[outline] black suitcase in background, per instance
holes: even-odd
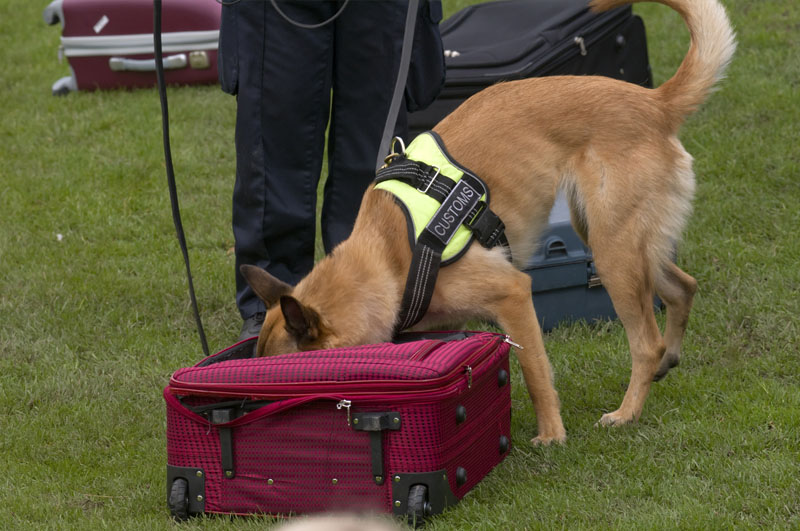
[[[628,6],[601,13],[589,12],[587,0],[502,0],[478,4],[462,9],[441,23],[440,28],[446,56],[446,79],[441,94],[428,108],[409,115],[410,138],[430,129],[471,95],[497,82],[551,75],[602,75],[650,87],[652,83],[643,21]]]

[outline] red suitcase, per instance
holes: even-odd
[[[72,74],[59,80],[52,86],[53,94],[63,94],[76,90],[84,90],[156,86],[153,37],[153,0],[54,0],[44,11],[45,22],[52,25],[61,22],[62,32],[59,57],[67,57]],[[221,7],[217,0],[163,0],[162,39],[166,83],[174,84],[217,83],[217,54]]]
[[[345,510],[391,512],[420,520],[456,503],[506,456],[510,449],[510,386],[507,336],[491,333],[448,332],[411,337],[412,341],[251,358],[256,338],[239,343],[173,375],[164,393],[167,413],[167,499],[172,514],[179,519],[202,513],[246,514],[250,513],[297,514]]]

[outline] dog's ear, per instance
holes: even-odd
[[[322,331],[320,315],[313,309],[300,303],[298,300],[290,296],[281,296],[280,301],[281,309],[285,320],[287,332],[294,337],[299,345],[307,345],[317,340],[321,335]]]
[[[263,269],[252,265],[244,264],[240,266],[240,271],[249,285],[260,299],[269,307],[273,306],[282,296],[289,294],[292,290],[292,286],[276,278]]]

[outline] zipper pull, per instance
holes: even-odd
[[[468,365],[465,367],[466,369],[468,380],[468,389],[471,389],[472,385],[472,372],[473,370],[471,366]]]
[[[523,347],[517,343],[511,340],[510,336],[506,335],[505,334],[504,342],[509,344],[514,347],[520,350],[524,350],[524,347]]]
[[[346,399],[344,399],[339,402],[338,402],[336,406],[337,410],[341,410],[343,408],[347,409],[346,410],[347,416],[347,423],[349,427],[351,423],[350,418],[350,413],[351,401]]]
[[[574,37],[574,43],[580,47],[580,52],[581,56],[586,56],[587,54],[587,50],[585,44],[584,38],[581,36],[578,36]]]

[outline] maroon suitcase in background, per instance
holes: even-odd
[[[43,13],[45,22],[52,25],[61,22],[62,32],[59,58],[67,57],[72,74],[59,80],[52,86],[53,94],[64,94],[77,90],[147,87],[156,86],[153,37],[153,0],[53,0]],[[208,84],[217,82],[217,53],[221,7],[217,0],[162,0],[162,40],[166,83],[172,84]]]
[[[456,503],[504,458],[510,450],[510,390],[508,337],[495,333],[437,332],[406,336],[403,342],[251,358],[256,338],[241,342],[173,375],[164,393],[167,413],[167,493],[169,509],[177,519],[203,513],[254,514],[302,514],[331,511],[389,512],[419,521]]]

